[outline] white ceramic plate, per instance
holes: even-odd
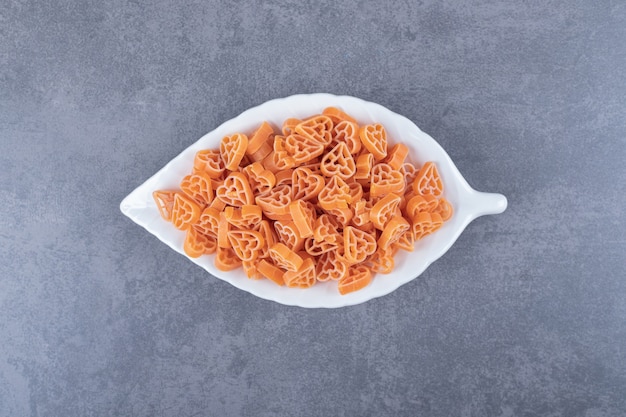
[[[359,291],[343,296],[338,293],[335,282],[319,283],[310,289],[295,289],[278,286],[268,280],[249,280],[241,269],[229,272],[219,271],[213,264],[214,255],[204,256],[198,259],[188,258],[214,276],[259,297],[283,304],[311,308],[334,308],[358,304],[387,294],[417,277],[433,262],[442,256],[452,245],[468,224],[479,216],[504,212],[507,206],[507,200],[503,195],[479,192],[471,188],[442,147],[408,119],[389,110],[381,105],[348,96],[336,96],[328,94],[309,94],[272,100],[253,108],[226,122],[194,143],[121,201],[120,209],[125,215],[157,237],[181,255],[186,256],[183,250],[184,232],[178,230],[171,224],[161,219],[152,196],[153,190],[177,188],[182,178],[191,171],[195,153],[201,149],[218,148],[222,137],[238,132],[250,133],[265,119],[279,128],[288,117],[302,118],[318,113],[328,106],[334,106],[342,109],[363,124],[378,122],[386,128],[390,144],[400,140],[410,148],[409,160],[421,165],[424,161],[435,161],[445,186],[444,195],[454,207],[455,214],[440,230],[416,243],[415,251],[411,253],[401,251],[396,255],[394,272],[387,275],[378,274],[369,286]]]

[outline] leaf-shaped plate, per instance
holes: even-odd
[[[184,256],[183,246],[185,234],[161,218],[152,196],[153,190],[166,189],[176,189],[183,177],[191,172],[195,153],[199,150],[218,147],[222,137],[239,132],[250,133],[264,121],[268,121],[279,128],[286,118],[302,118],[321,113],[324,108],[331,106],[340,108],[355,118],[360,124],[381,123],[387,131],[390,144],[401,141],[409,147],[409,159],[419,165],[427,161],[435,161],[445,187],[444,195],[454,207],[454,216],[438,231],[417,242],[414,253],[400,251],[395,257],[395,268],[391,274],[376,276],[370,285],[360,291],[340,296],[335,282],[320,283],[308,289],[296,289],[278,286],[269,280],[249,280],[241,269],[225,272],[218,270],[213,263],[214,254],[190,260],[203,268],[212,275],[256,296],[283,304],[311,308],[334,308],[358,304],[387,294],[417,277],[433,262],[442,256],[452,245],[470,222],[480,216],[501,213],[507,208],[507,200],[503,195],[479,192],[473,189],[462,176],[448,155],[440,145],[408,119],[389,110],[381,105],[348,96],[336,96],[329,94],[309,94],[272,100],[253,108],[226,122],[194,143],[131,193],[121,203],[120,208],[123,213],[176,251]]]

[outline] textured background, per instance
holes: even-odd
[[[0,13],[0,415],[5,416],[335,416],[569,416],[602,417],[626,415],[626,256],[625,223],[626,189],[626,4],[619,0],[484,1],[480,0],[399,2],[383,7],[379,1],[325,2],[312,8],[291,0],[248,5],[232,1],[3,1]],[[474,221],[451,250],[416,280],[388,296],[354,307],[328,311],[286,307],[255,298],[210,276],[122,216],[117,206],[123,197],[200,136],[244,110],[272,98],[307,92],[347,94],[375,101],[410,118],[442,144],[474,188],[507,194],[510,208],[503,214]]]

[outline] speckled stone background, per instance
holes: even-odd
[[[486,1],[344,2],[324,1],[311,7],[294,0],[245,3],[234,1],[39,1],[3,0],[0,13],[0,416],[530,416],[605,417],[626,415],[626,186],[626,3],[619,0]],[[450,251],[417,279],[388,296],[354,307],[328,311],[293,308],[258,299],[210,276],[124,217],[117,207],[124,196],[199,137],[244,110],[272,98],[307,92],[347,94],[375,101],[410,118],[442,144],[474,188],[507,194],[510,208],[503,214],[473,222]]]

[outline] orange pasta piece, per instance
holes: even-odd
[[[371,153],[366,153],[358,156],[356,163],[356,170],[354,178],[358,180],[366,180],[369,184],[369,180],[371,175],[371,170],[373,166],[374,158]]]
[[[307,252],[313,255],[318,255],[337,248],[343,244],[343,237],[338,231],[338,225],[335,225],[335,220],[330,214],[323,214],[316,220],[313,237],[305,242],[305,248]]]
[[[232,207],[226,207],[223,211],[228,222],[237,228],[244,229],[249,229],[255,227],[262,219],[262,208],[256,205],[245,205],[240,208]]]
[[[246,275],[249,279],[258,280],[263,279],[263,275],[258,270],[256,261],[242,261],[242,267]]]
[[[213,190],[211,178],[206,172],[198,172],[197,173],[188,175],[184,177],[180,185],[181,190],[188,196],[192,198],[196,203],[202,207],[209,205],[213,199]]]
[[[172,221],[172,211],[175,199],[176,191],[168,190],[158,190],[153,192],[153,198],[156,204],[160,214],[163,219],[167,221]]]
[[[328,107],[323,110],[322,115],[329,117],[335,126],[341,122],[346,121],[353,124],[357,124],[357,121],[349,115],[341,110],[335,107]]]
[[[387,249],[391,245],[399,240],[405,232],[407,232],[410,228],[409,222],[402,217],[396,217],[391,219],[385,227],[377,242],[379,248]]]
[[[331,131],[333,127],[333,121],[327,116],[319,115],[308,119],[295,126],[295,132],[301,135],[309,138],[325,146],[329,144],[332,139],[332,135]]]
[[[274,221],[274,227],[277,234],[278,240],[287,246],[287,247],[296,252],[302,250],[304,243],[304,238],[300,235],[297,227],[293,221]]]
[[[322,158],[320,167],[323,174],[328,177],[338,176],[345,180],[353,176],[356,171],[356,164],[345,142],[340,142]]]
[[[381,124],[369,124],[361,128],[359,132],[359,136],[364,147],[373,155],[375,160],[379,161],[386,157],[388,144],[386,131]]]
[[[330,215],[326,214],[321,214],[315,221],[313,233],[313,237],[316,242],[326,241],[330,243],[337,243],[340,237],[338,233],[338,229],[339,225],[334,221]]]
[[[222,199],[218,198],[214,198],[209,207],[219,212],[223,211],[226,206],[226,204]]]
[[[311,259],[315,261],[315,257],[304,250],[300,250],[302,251],[298,251],[297,253],[305,262],[307,259]]]
[[[333,216],[329,215],[328,216],[328,222],[333,225],[334,225],[335,229],[338,230],[342,228],[342,224],[336,220]],[[323,214],[322,212],[320,217],[323,216],[324,212]]]
[[[248,140],[246,152],[247,155],[253,155],[263,147],[274,134],[274,130],[272,126],[265,120],[257,129]]]
[[[366,266],[371,269],[372,272],[387,274],[391,273],[393,271],[395,264],[393,256],[390,249],[386,248],[381,248],[379,247],[376,251],[366,262]]]
[[[285,272],[267,260],[263,258],[258,264],[257,269],[259,273],[277,284],[277,285],[282,286],[285,284],[283,276]]]
[[[431,217],[432,227],[430,233],[432,233],[436,231],[443,226],[444,221],[442,219],[439,213],[431,213]]]
[[[358,124],[348,121],[342,121],[335,125],[332,131],[332,140],[329,146],[334,147],[340,143],[345,143],[349,151],[352,155],[356,155],[360,152],[362,145],[359,136]]]
[[[270,191],[277,183],[276,177],[272,171],[268,170],[259,162],[255,162],[243,168],[243,173],[247,176],[251,191],[255,194],[260,194]]]
[[[414,249],[414,235],[413,231],[409,229],[409,230],[404,233],[396,243],[392,244],[392,247],[399,249],[402,249],[406,251],[412,252]]]
[[[432,233],[441,227],[443,221],[438,213],[433,213],[421,212],[413,219],[411,225],[411,229],[414,235],[414,240],[416,241]]]
[[[244,154],[244,155],[240,162],[238,167],[235,169],[239,171],[243,168],[249,165],[253,162],[250,157],[250,156]]]
[[[357,202],[361,200],[363,196],[363,188],[361,184],[357,182],[349,182],[348,185],[350,189],[350,200],[349,204],[352,205]],[[354,181],[353,179],[350,181]]]
[[[321,167],[321,162],[319,158],[320,157],[317,157],[299,166],[302,168],[306,168],[310,170],[313,174],[322,176]]]
[[[201,233],[215,238],[217,237],[219,225],[220,212],[214,208],[208,207],[203,210],[198,220],[193,226],[195,228]]]
[[[292,181],[292,176],[294,169],[287,169],[279,171],[275,174],[276,180],[276,185],[281,185],[285,184],[291,186],[292,186],[293,182]]]
[[[290,157],[294,159],[294,166],[299,166],[321,155],[324,151],[324,144],[319,142],[308,136],[292,134],[285,138],[285,149]]]
[[[273,152],[268,157],[272,156],[272,161],[265,164],[271,171],[275,166],[278,170],[282,170],[292,168],[296,163],[296,162],[292,154],[288,151],[287,146],[287,137],[279,135],[274,136],[273,148]]]
[[[275,174],[283,169],[287,169],[293,167],[294,163],[293,158],[289,157],[286,153],[276,153],[275,151],[271,151],[260,163],[268,170]],[[288,165],[284,163],[288,160],[292,162]]]
[[[433,210],[433,212],[438,213],[441,217],[444,222],[449,220],[452,216],[454,211],[452,206],[449,201],[442,197],[438,201],[437,207]]]
[[[194,170],[201,172],[205,172],[212,178],[219,178],[224,173],[225,167],[220,152],[217,150],[202,150],[196,153],[194,160]]]
[[[281,185],[275,187],[269,191],[256,197],[256,204],[260,206],[267,217],[274,220],[278,220],[282,216],[289,215],[289,205],[292,201],[292,189],[287,185]]]
[[[418,213],[423,212],[433,212],[437,207],[439,203],[437,199],[431,195],[420,196],[422,195],[417,195],[410,198],[406,205],[405,211],[408,218],[412,219],[416,217]]]
[[[306,252],[310,255],[316,257],[328,252],[336,250],[338,246],[337,243],[332,243],[326,240],[317,242],[314,238],[310,237],[305,240],[304,246]]]
[[[174,198],[174,202],[172,208],[172,222],[177,229],[186,230],[199,219],[201,212],[201,208],[191,199],[179,193],[177,193]]]
[[[231,248],[223,248],[218,246],[214,263],[216,267],[222,271],[231,271],[238,268],[242,265],[242,261],[239,258]]]
[[[220,212],[219,215],[218,227],[217,238],[218,247],[223,248],[231,248],[231,244],[227,234],[231,231],[231,226],[228,221],[224,212]]]
[[[315,264],[313,259],[308,259],[304,260],[300,268],[296,271],[287,270],[283,276],[286,286],[292,288],[309,288],[316,283],[316,275]]]
[[[390,193],[402,193],[405,187],[403,175],[398,170],[394,170],[389,164],[383,163],[379,163],[372,167],[371,175],[370,196],[373,197],[378,197]]]
[[[240,172],[231,172],[224,181],[224,183],[217,188],[216,193],[218,198],[228,205],[240,207],[244,205],[249,205],[254,203],[254,197],[246,175]]]
[[[347,275],[348,265],[339,259],[335,251],[329,251],[321,254],[317,260],[316,271],[317,280],[321,282],[330,281],[339,281]]]
[[[316,214],[315,209],[312,205],[301,200],[295,200],[289,206],[290,214],[301,238],[305,238],[313,236],[313,230]]]
[[[183,248],[187,255],[192,258],[197,258],[202,255],[215,253],[217,249],[217,242],[215,238],[202,234],[196,228],[192,227],[187,230]]]
[[[251,230],[233,230],[228,232],[228,239],[232,248],[238,257],[243,261],[254,261],[260,254],[265,243],[263,237],[259,232]]]
[[[356,228],[372,235],[375,235],[381,232],[377,229],[375,228],[374,224],[370,222],[366,224],[365,225],[356,227]]]
[[[338,281],[338,289],[340,294],[344,295],[364,288],[370,284],[373,277],[370,269],[362,265],[349,267],[347,274]]]
[[[344,243],[344,252],[343,257],[348,263],[353,264],[362,262],[376,250],[376,241],[374,236],[361,230],[348,225],[343,231]]]
[[[261,250],[258,258],[265,258],[269,256],[269,247],[273,246],[277,242],[278,238],[272,226],[267,220],[261,220],[254,230],[260,232],[264,240],[265,244]]]
[[[277,243],[271,247],[270,246],[269,253],[271,258],[275,264],[277,266],[288,271],[298,271],[303,263],[303,259],[294,251],[290,249],[282,243]]]
[[[220,144],[220,154],[224,162],[225,168],[231,171],[236,171],[244,156],[248,145],[248,139],[246,135],[238,133],[231,136],[227,136],[223,138]]]
[[[370,215],[371,211],[371,204],[368,204],[369,202],[363,199],[357,201],[353,206],[353,210],[354,214],[351,221],[356,226],[360,228],[367,225],[369,223],[371,223]]]
[[[400,195],[400,202],[398,206],[399,210],[401,211],[402,215],[404,215],[407,202],[407,200],[411,198],[413,194],[412,190],[410,188],[410,192],[405,192],[404,194]]]
[[[394,170],[401,170],[404,164],[405,159],[408,155],[409,150],[407,146],[401,143],[397,143],[392,147],[384,161],[390,165]]]
[[[352,198],[350,194],[350,187],[346,184],[344,180],[337,176],[333,176],[330,180],[320,192],[318,196],[318,203],[324,210],[341,209],[347,208]]]
[[[316,198],[323,188],[325,184],[323,176],[315,175],[309,168],[299,167],[292,171],[292,181],[293,200],[310,200]]]
[[[443,184],[435,164],[432,162],[426,162],[419,171],[413,183],[413,189],[416,194],[425,195],[432,195],[439,198],[443,192]]]
[[[227,175],[223,174],[216,178],[211,178],[211,181],[212,187],[214,191],[221,185],[222,185]],[[193,170],[194,173],[199,172],[201,171],[199,171]]]
[[[388,194],[374,204],[369,214],[369,218],[377,229],[383,230],[388,222],[390,221],[395,214],[400,202],[400,196],[393,194]]]
[[[399,169],[404,177],[406,186],[405,191],[410,188],[414,181],[419,171],[417,167],[409,162],[405,162]]]
[[[264,160],[273,150],[273,146],[270,142],[272,141],[268,141],[264,143],[263,143],[261,147],[254,153],[250,155],[246,155],[249,159],[251,163],[256,162],[260,162]]]
[[[348,224],[351,220],[353,216],[353,212],[350,208],[346,207],[342,207],[340,208],[326,209],[325,212],[334,217],[340,225],[344,226]]]
[[[288,118],[283,122],[282,131],[283,135],[286,136],[291,135],[289,134],[295,133],[295,128],[298,124],[302,123],[302,120],[295,118]]]

